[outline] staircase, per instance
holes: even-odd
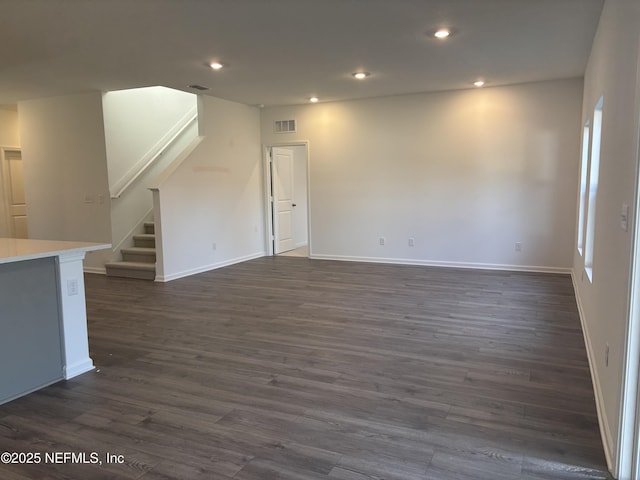
[[[134,246],[129,248],[123,248],[121,252],[123,260],[116,262],[112,262],[105,264],[107,276],[123,277],[147,280],[155,280],[156,268],[155,228],[153,222],[144,222],[144,234],[133,235]]]

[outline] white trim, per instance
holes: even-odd
[[[264,159],[263,164],[265,225],[265,251],[267,256],[274,255],[273,243],[274,237],[274,233],[272,230],[272,222],[273,210],[271,206],[272,199],[271,191],[270,149],[273,147],[281,147],[304,146],[306,150],[307,174],[307,244],[311,253],[312,244],[311,229],[311,160],[310,143],[307,139],[298,141],[280,142],[275,142],[267,144],[263,144]]]
[[[86,372],[93,370],[95,367],[91,359],[90,358],[83,361],[70,365],[63,367],[63,373],[64,379],[68,380]]]
[[[459,262],[448,262],[428,260],[393,258],[371,257],[348,256],[338,255],[310,254],[309,258],[313,259],[373,263],[393,264],[402,265],[429,266],[451,268],[477,269],[488,270],[513,271],[541,273],[571,274],[571,268],[557,267],[519,265]]]
[[[262,257],[266,256],[266,252],[262,251],[245,256],[219,262],[212,264],[191,269],[164,276],[165,275],[157,275],[155,282],[166,282],[213,270]]]
[[[640,340],[638,332],[640,328],[640,292],[638,292],[640,281],[640,238],[638,228],[638,213],[636,210],[636,220],[631,228],[632,238],[630,265],[630,287],[628,297],[628,316],[625,347],[623,362],[623,382],[620,403],[620,410],[618,448],[615,466],[614,475],[621,480],[629,480],[634,478],[634,464],[639,460],[635,458],[636,442],[636,437],[639,433],[637,424],[638,420],[638,387]],[[636,205],[640,205],[640,199],[636,193]]]
[[[155,190],[151,190],[153,199],[154,223],[155,242],[156,254],[156,280],[164,275],[164,254],[162,228],[162,213],[160,195],[160,191],[156,188]]]
[[[56,262],[57,268],[58,294],[63,336],[64,377],[68,379],[92,369],[93,365],[89,350],[85,291],[83,269],[83,260],[85,252],[70,251],[72,252],[58,254]],[[62,287],[70,281],[77,282],[78,290],[76,295],[72,295]]]
[[[265,236],[265,251],[267,256],[271,256],[274,254],[273,249],[273,241],[272,206],[271,204],[273,200],[271,193],[271,151],[269,146],[263,146],[263,172],[264,204]]]
[[[638,60],[636,70],[636,81],[635,108],[634,112],[636,160],[635,179],[632,209],[635,209],[632,222],[628,219],[631,237],[630,268],[628,300],[628,312],[623,361],[623,383],[620,402],[620,420],[619,427],[618,448],[615,467],[613,471],[614,476],[620,480],[637,479],[637,474],[640,469],[638,454],[640,450],[640,399],[639,391],[640,376],[640,341],[639,337],[640,323],[640,259],[640,106],[640,36],[638,38]]]
[[[85,266],[83,267],[83,271],[84,273],[93,274],[97,274],[106,275],[106,268],[104,267],[89,267]]]
[[[612,471],[614,454],[613,443],[613,438],[610,427],[610,423],[608,420],[604,406],[604,399],[602,393],[601,385],[596,367],[596,363],[595,356],[587,327],[583,308],[574,271],[572,271],[571,276],[584,340],[588,359],[595,399],[599,428],[604,448],[605,457],[609,471]]]
[[[84,250],[77,250],[63,251],[57,254],[59,260],[59,264],[73,264],[77,262],[82,262],[86,256],[86,252],[100,249],[108,243],[103,245],[96,245],[96,247],[92,247],[91,250],[88,248]]]

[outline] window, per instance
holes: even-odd
[[[593,129],[591,141],[589,175],[589,184],[587,214],[585,245],[585,270],[590,281],[593,281],[593,266],[596,210],[596,202],[598,187],[598,183],[600,159],[600,154],[602,127],[603,105],[603,97],[601,97],[595,107],[593,121]]]
[[[590,123],[587,119],[583,130],[582,151],[580,174],[580,192],[579,203],[578,226],[577,248],[581,256],[583,255],[585,218],[586,202],[587,178],[589,151],[590,129]]]

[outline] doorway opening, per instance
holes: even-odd
[[[20,148],[10,147],[0,147],[0,185],[2,193],[0,196],[0,237],[5,236],[15,238],[28,238],[26,203],[23,173],[23,164]]]
[[[265,147],[265,198],[267,226],[265,230],[267,235],[266,242],[267,255],[280,255],[284,256],[309,257],[311,252],[309,202],[309,176],[308,141],[288,144],[273,144]]]

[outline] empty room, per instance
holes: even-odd
[[[640,237],[638,233],[640,114],[640,3],[636,0],[138,0],[0,0],[0,479],[429,480],[640,480]]]

